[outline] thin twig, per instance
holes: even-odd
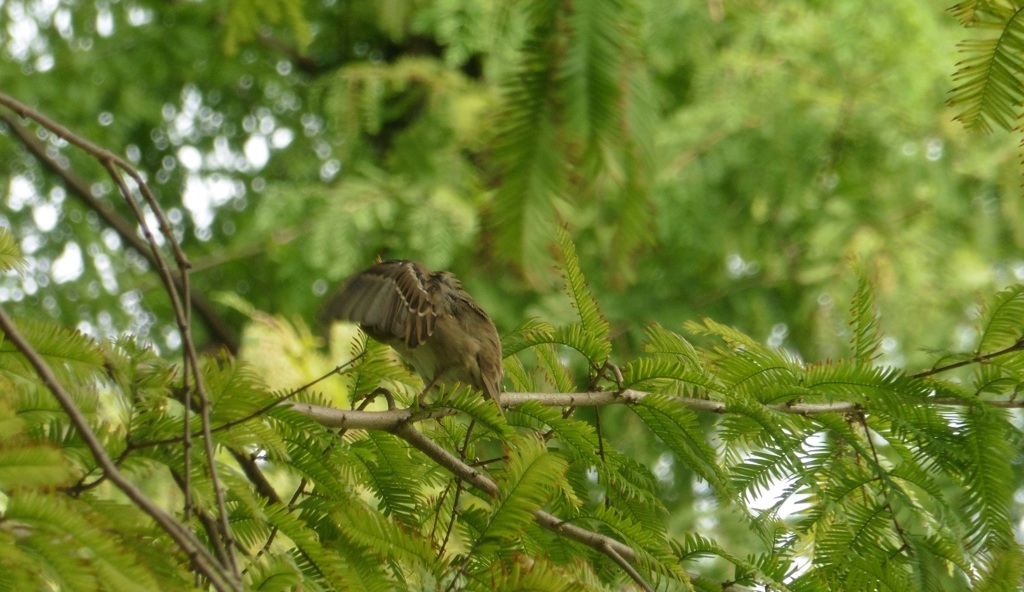
[[[884,506],[890,514],[895,529],[902,543],[901,548],[908,549],[912,549],[910,542],[896,515],[896,513],[890,502],[890,489],[887,481],[883,479],[881,475],[882,467],[877,450],[871,435],[871,430],[867,423],[866,415],[863,413],[858,413],[857,419],[864,431],[865,436],[871,451],[873,457],[874,465],[879,472],[879,484],[882,491],[884,502]]]
[[[1021,338],[1012,345],[1003,349],[985,354],[978,353],[970,358],[946,365],[937,367],[910,375],[911,378],[923,378],[928,377],[972,364],[985,363],[997,357],[1011,353],[1024,350],[1024,338]]]
[[[439,559],[443,557],[453,529],[458,512],[458,505],[462,491],[462,480],[457,477],[455,479],[455,491],[451,516],[438,555]],[[475,424],[475,420],[471,420],[468,426],[463,445],[459,453],[459,458],[464,461],[469,447],[471,434]]]
[[[214,445],[210,427],[210,405],[200,367],[198,354],[192,339],[188,310],[179,294],[178,287],[185,295],[189,286],[187,271],[189,264],[171,230],[169,223],[142,177],[129,163],[103,149],[103,155],[95,154],[108,172],[135,216],[154,257],[158,274],[165,286],[182,342],[184,367],[184,380],[186,385],[190,374],[200,403],[199,412],[208,472],[218,508],[218,516],[222,530],[220,537],[211,536],[211,543],[227,557],[233,573],[240,578],[240,573],[234,551],[234,543],[228,519],[224,487],[217,472]],[[180,274],[180,286],[176,282],[144,215],[136,201],[133,193],[121,175],[122,171],[132,178],[138,190],[154,215],[165,238],[172,248]],[[188,417],[191,410],[191,398],[186,396],[186,419],[183,423],[183,433],[186,467],[190,464],[191,437]],[[190,470],[184,475],[186,492],[189,488]]]
[[[608,556],[640,586],[645,592],[653,592],[651,587],[636,570],[633,566],[620,555],[614,549],[605,544],[604,553]]]

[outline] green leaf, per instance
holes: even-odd
[[[718,464],[715,453],[708,443],[695,413],[669,397],[657,394],[650,394],[632,408],[654,434],[668,446],[682,463],[686,465],[724,496],[731,491],[727,477]]]
[[[548,379],[555,388],[557,392],[572,392],[576,390],[574,380],[568,369],[559,357],[554,344],[541,344],[534,347],[533,350],[537,356],[541,368],[543,368]]]
[[[685,396],[707,398],[709,394],[724,392],[724,387],[712,376],[701,367],[685,364],[675,360],[663,358],[637,358],[627,363],[622,369],[624,388],[642,388],[666,394],[681,395]]]
[[[85,383],[96,379],[96,373],[103,370],[105,359],[102,349],[89,337],[77,331],[71,330],[51,322],[28,319],[20,319],[16,321],[17,329],[33,349],[41,356],[67,388],[69,383]],[[23,377],[36,377],[35,371],[10,340],[5,339],[0,345],[0,374],[5,370],[12,371]]]
[[[970,461],[965,467],[963,506],[969,518],[968,543],[978,548],[1001,549],[1013,545],[1013,538],[1011,502],[1015,485],[1012,463],[1019,450],[1020,432],[1008,422],[1006,411],[978,406],[968,408],[962,419],[962,444],[968,453]]]
[[[535,319],[529,319],[502,337],[502,348],[506,359],[540,343],[552,343],[555,329],[551,324]]]
[[[373,431],[368,431],[352,444],[352,449],[356,454],[352,456],[361,463],[366,478],[362,480],[379,502],[384,516],[393,516],[401,522],[408,524],[418,524],[421,509],[425,502],[421,489],[419,476],[423,470],[423,466],[417,463],[402,440],[390,434]]]
[[[496,553],[508,544],[516,544],[522,534],[533,522],[533,513],[550,500],[555,490],[555,484],[562,479],[567,469],[566,461],[558,455],[548,453],[540,439],[533,437],[525,437],[517,442],[516,446],[509,450],[509,457],[498,480],[501,493],[467,554],[476,561]]]
[[[856,270],[858,282],[857,287],[852,299],[850,314],[850,325],[852,330],[851,347],[856,361],[863,364],[869,364],[877,357],[881,344],[881,333],[879,327],[879,317],[876,309],[874,287],[867,277],[864,270],[858,266]]]
[[[602,342],[607,350],[604,354],[604,358],[596,356],[591,359],[599,365],[603,364],[611,350],[609,338],[610,325],[601,313],[596,301],[590,291],[581,269],[575,246],[567,230],[563,227],[558,227],[556,231],[566,282],[565,289],[570,298],[572,305],[577,311],[582,327],[587,334]]]
[[[989,353],[1011,346],[1024,337],[1024,285],[1017,285],[1006,289],[993,296],[983,309],[979,332],[978,345],[976,351],[980,353]]]
[[[13,445],[9,442],[0,442],[0,491],[10,492],[17,489],[36,488],[48,488],[67,484],[72,476],[60,450],[46,445]]]
[[[665,357],[677,359],[682,362],[686,362],[697,365],[702,363],[697,351],[684,337],[663,327],[656,323],[649,323],[644,327],[645,340],[643,346],[644,352],[655,357]]]
[[[0,271],[15,271],[22,272],[27,268],[27,264],[23,258],[19,247],[17,241],[11,232],[6,228],[0,228]]]
[[[598,525],[598,530],[606,533],[630,546],[637,555],[639,566],[651,579],[690,583],[687,573],[680,565],[669,544],[662,529],[653,530],[640,523],[631,520],[614,506],[601,505],[594,508],[592,512],[576,520]]]
[[[495,208],[498,251],[516,263],[528,265],[544,260],[543,248],[553,224],[554,203],[558,201],[566,180],[564,153],[558,138],[556,70],[558,66],[556,46],[565,40],[556,36],[555,3],[547,3],[547,7],[535,6],[536,11],[548,14],[547,18],[535,19],[536,26],[522,46],[522,61],[504,88],[503,105],[497,116],[497,137],[495,155],[501,169],[503,181],[495,196]]]
[[[309,581],[318,581],[322,578],[335,582],[348,582],[365,590],[382,591],[388,589],[379,564],[374,566],[365,561],[358,566],[341,558],[335,550],[326,548],[320,538],[325,533],[319,533],[310,526],[317,524],[318,509],[314,505],[315,500],[310,499],[302,506],[308,508],[301,518],[294,512],[281,506],[267,507],[266,512],[266,520],[291,540],[295,545],[291,552],[295,561]]]
[[[1007,130],[1013,130],[1018,122],[1019,108],[1024,98],[1024,89],[1018,79],[1018,58],[1024,50],[1024,20],[1021,9],[993,2],[976,5],[984,7],[976,11],[969,11],[967,3],[957,12],[962,20],[968,19],[981,30],[997,30],[997,35],[990,38],[968,40],[959,44],[960,50],[969,56],[957,64],[959,68],[953,77],[956,87],[952,90],[949,105],[961,108],[956,117],[969,129],[986,133],[992,130],[992,123]]]
[[[32,535],[20,544],[32,546],[43,564],[49,567],[48,576],[54,576],[72,589],[96,589],[99,585],[105,590],[130,592],[141,589],[154,590],[159,588],[149,565],[140,559],[130,544],[116,534],[120,532],[102,516],[91,511],[85,504],[50,495],[40,495],[23,491],[11,497],[4,519],[27,525]]]
[[[341,529],[344,537],[367,549],[368,551],[389,561],[399,561],[408,565],[414,570],[424,569],[439,577],[441,570],[436,553],[427,540],[417,532],[404,527],[358,502],[338,504],[333,510],[332,515]]]

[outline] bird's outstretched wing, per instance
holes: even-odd
[[[325,305],[322,315],[326,321],[343,320],[357,323],[373,338],[386,342],[400,341],[410,350],[419,346],[433,333],[439,310],[435,306],[435,294],[438,285],[430,271],[417,262],[402,260],[389,260],[377,264],[349,279]]]

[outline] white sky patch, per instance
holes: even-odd
[[[56,284],[64,283],[78,279],[84,271],[84,265],[81,249],[77,243],[70,242],[66,245],[64,250],[60,256],[54,260],[51,269],[51,276]]]
[[[185,182],[185,190],[181,195],[181,201],[191,214],[197,226],[206,227],[213,223],[213,207],[211,206],[209,197],[203,184],[203,178],[198,175],[189,175]]]
[[[34,41],[39,39],[39,30],[36,21],[25,14],[24,8],[17,4],[11,4],[7,9],[10,20],[6,28],[8,35],[7,51],[19,62],[28,59],[31,47]]]
[[[98,12],[96,20],[96,28],[99,35],[103,37],[108,37],[112,35],[114,31],[114,21],[113,16],[110,10],[102,7]]]
[[[793,484],[793,478],[786,477],[781,479],[773,480],[766,487],[751,492],[748,505],[753,510],[767,510],[782,502],[776,509],[777,514],[783,519],[806,509],[808,505],[805,501],[806,496],[800,493],[794,493],[784,500],[782,496],[788,487]],[[802,457],[806,453],[821,445],[826,437],[822,434],[818,433],[812,435],[805,440],[802,447],[803,451],[795,453]]]
[[[197,172],[201,169],[203,160],[201,152],[193,146],[189,145],[185,145],[180,148],[177,154],[178,162],[189,171],[193,172]]]
[[[12,177],[9,183],[8,196],[8,205],[12,211],[18,212],[27,205],[34,202],[38,197],[33,184],[29,179],[21,175],[17,175]]]
[[[115,294],[119,292],[119,287],[116,279],[116,275],[114,267],[109,256],[100,252],[93,257],[94,264],[100,276],[101,282],[105,290],[110,294]]]
[[[47,232],[55,228],[59,217],[59,210],[55,205],[48,203],[40,203],[33,208],[32,212],[34,222],[40,231]]]
[[[74,32],[72,24],[72,18],[70,10],[66,9],[61,9],[56,11],[52,22],[62,38],[69,39],[73,36]]]
[[[229,177],[222,175],[214,175],[205,178],[198,175],[189,175],[183,195],[183,205],[189,210],[194,224],[201,229],[209,228],[214,221],[216,208],[225,204],[241,193],[237,183]]]
[[[808,504],[804,502],[804,496],[797,494],[791,495],[783,501],[782,494],[793,482],[793,478],[784,480],[774,481],[764,490],[759,493],[748,505],[752,510],[766,510],[775,507],[777,503],[782,502],[776,509],[777,514],[781,517],[785,518],[798,513],[806,508]]]
[[[267,164],[270,155],[268,143],[265,137],[257,134],[252,136],[245,142],[243,150],[246,158],[251,166],[257,170],[261,169]]]
[[[94,338],[98,337],[95,329],[93,325],[87,321],[84,320],[79,322],[76,326],[76,330],[85,335]]]
[[[236,166],[237,161],[242,157],[231,150],[230,144],[224,136],[219,136],[214,139],[214,151],[207,155],[207,161],[213,169],[219,169],[223,168],[230,169]]]
[[[154,16],[153,11],[141,7],[133,6],[129,8],[128,15],[128,21],[133,26],[139,26],[147,24],[152,21]]]
[[[294,133],[291,129],[282,127],[275,130],[270,137],[270,144],[275,149],[282,149],[290,145],[294,138]]]

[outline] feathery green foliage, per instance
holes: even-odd
[[[962,109],[957,116],[968,128],[986,132],[991,131],[991,122],[1009,131],[1015,127],[1024,93],[1020,83],[1016,59],[1024,48],[1024,23],[1019,8],[1004,2],[963,2],[950,9],[964,25],[987,31],[996,31],[992,38],[976,39],[962,42],[960,48],[968,57],[959,64],[954,79],[959,85],[953,89],[949,103]]]
[[[14,235],[5,227],[0,230],[0,271],[19,270],[24,269],[25,265],[24,259],[22,258],[20,249]]]
[[[629,577],[607,553],[537,526],[537,509],[630,547],[632,570],[657,589],[706,590],[724,582],[783,590],[938,590],[997,589],[1020,575],[1013,562],[1023,555],[1011,525],[1018,519],[1013,477],[1021,436],[1010,412],[991,404],[1011,402],[1024,378],[1019,342],[1020,287],[993,294],[978,321],[979,346],[955,365],[915,376],[876,362],[878,320],[871,283],[861,276],[850,307],[854,357],[813,363],[711,320],[686,325],[697,341],[651,324],[639,354],[622,365],[621,376],[600,371],[615,355],[605,322],[582,275],[570,239],[561,237],[569,299],[581,318],[562,327],[531,320],[504,338],[509,383],[535,392],[547,387],[564,392],[614,390],[632,409],[561,410],[527,400],[500,416],[495,406],[467,388],[443,389],[430,403],[458,413],[414,424],[421,434],[495,483],[499,492],[463,482],[396,431],[325,429],[298,409],[273,403],[286,398],[317,405],[332,404],[321,392],[273,391],[245,361],[206,357],[200,367],[211,407],[211,433],[218,453],[211,468],[202,452],[200,418],[191,416],[192,448],[182,444],[183,391],[181,368],[127,337],[105,346],[50,324],[18,322],[71,395],[124,475],[184,518],[180,502],[186,467],[193,515],[186,525],[208,544],[218,509],[210,469],[222,477],[229,525],[241,550],[246,586],[319,590],[496,589],[533,582],[540,589],[615,589]],[[109,484],[78,432],[8,339],[0,357],[0,377],[9,387],[0,392],[0,588],[53,586],[62,589],[186,588],[192,577],[182,551]],[[358,336],[345,346],[369,351],[338,371],[347,398],[385,386],[399,387],[397,403],[412,400],[408,374],[386,350]],[[693,503],[728,508],[745,535],[738,541],[717,523],[671,524],[670,505],[684,493]],[[664,451],[650,464],[635,456],[630,434],[639,428],[655,438]],[[583,353],[583,358],[560,358],[561,346]],[[69,537],[77,553],[68,554],[57,534]]]
[[[865,270],[858,267],[856,270],[858,278],[857,288],[853,296],[850,314],[850,323],[852,331],[851,344],[854,359],[860,363],[869,364],[877,357],[881,342],[881,333],[879,325],[873,286],[866,276]]]
[[[537,263],[544,260],[541,250],[560,210],[579,206],[619,221],[610,258],[616,269],[626,274],[625,257],[647,241],[650,210],[637,204],[646,197],[652,162],[651,94],[643,69],[635,66],[644,60],[638,48],[643,29],[629,0],[570,2],[555,0],[532,0],[528,10],[529,35],[523,46],[518,70],[508,79],[498,117],[496,160],[504,180],[495,196],[499,251],[526,265],[530,276],[538,275]]]

